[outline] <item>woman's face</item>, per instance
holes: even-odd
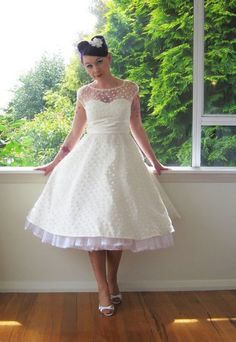
[[[83,65],[87,73],[95,80],[96,80],[110,74],[110,68],[111,58],[111,54],[109,53],[106,57],[94,56],[83,55]]]

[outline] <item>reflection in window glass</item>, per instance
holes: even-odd
[[[213,0],[205,0],[205,49],[204,64],[205,70],[204,81],[205,103],[204,114],[236,114],[236,38],[236,18],[235,16],[236,4],[235,0],[231,1]]]
[[[236,167],[236,126],[207,126],[202,128],[202,149],[201,153],[202,161],[201,165],[204,166],[219,166],[219,167],[223,166],[227,167],[231,166]]]

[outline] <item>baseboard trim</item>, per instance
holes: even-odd
[[[216,290],[236,290],[236,279],[216,279],[212,280],[184,280],[178,281],[174,280],[162,281],[138,281],[136,280],[132,282],[119,282],[121,291],[125,292],[166,291],[193,291]],[[54,281],[37,282],[27,281],[9,281],[11,282],[4,281],[0,281],[0,292],[4,293],[11,292],[82,292],[97,292],[97,287],[94,281],[81,282],[83,281],[66,282]]]

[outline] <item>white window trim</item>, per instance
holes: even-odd
[[[201,122],[202,126],[220,125],[223,126],[236,126],[236,115],[234,114],[230,115],[214,114],[203,114],[205,115],[201,117]]]
[[[201,130],[203,126],[217,125],[226,126],[236,126],[236,114],[229,115],[221,114],[208,114],[204,113],[204,0],[194,0],[194,26],[193,49],[193,107],[192,130],[192,168],[201,168]]]
[[[192,168],[200,167],[201,163],[201,117],[203,116],[204,106],[204,0],[194,0],[194,20],[193,27],[194,31],[193,38],[193,105],[192,128]]]
[[[158,180],[162,183],[236,183],[236,168],[232,167],[203,167],[199,168],[185,167],[171,167],[171,169],[162,173]],[[47,182],[49,175],[45,176],[43,171],[35,170],[34,171],[34,167],[0,167],[0,184],[24,184],[28,183],[37,184],[44,184]]]

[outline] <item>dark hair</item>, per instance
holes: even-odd
[[[85,40],[78,43],[77,47],[80,53],[81,61],[82,63],[83,61],[83,57],[84,55],[93,56],[102,56],[104,57],[108,55],[108,47],[104,38],[102,35],[96,35],[90,40],[92,41],[85,41]]]

